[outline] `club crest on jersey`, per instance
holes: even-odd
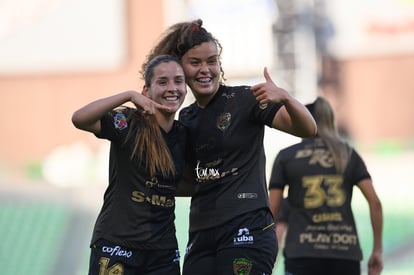
[[[218,116],[217,121],[217,128],[222,131],[226,130],[230,125],[231,119],[231,114],[227,112],[228,113],[223,113]]]
[[[120,113],[116,113],[114,117],[114,125],[116,129],[122,130],[126,128],[127,128],[128,124],[127,125],[127,120],[124,114]]]
[[[233,271],[235,275],[249,275],[253,264],[252,263],[249,259],[243,258],[237,258],[233,260]]]

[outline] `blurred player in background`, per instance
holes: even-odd
[[[294,275],[359,275],[362,256],[358,235],[351,206],[352,194],[355,185],[359,188],[369,204],[370,215],[373,232],[373,249],[368,262],[368,275],[379,275],[383,269],[382,252],[382,240],[383,218],[381,203],[373,186],[372,180],[362,159],[354,149],[340,138],[337,132],[333,110],[328,101],[322,97],[318,97],[313,104],[306,105],[314,117],[318,128],[318,133],[316,137],[304,139],[299,143],[291,146],[280,151],[275,160],[269,184],[269,192],[271,208],[275,219],[279,216],[287,216],[279,212],[284,187],[288,185],[288,206],[282,211],[289,210],[287,223],[288,227],[283,251],[285,259],[285,274]]]

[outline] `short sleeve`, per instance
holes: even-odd
[[[123,140],[127,134],[128,130],[128,116],[131,110],[128,108],[113,110],[105,114],[101,119],[101,132],[95,135],[99,138],[106,139],[113,141],[118,141]]]
[[[275,189],[273,188],[279,189],[283,189],[286,184],[286,179],[283,167],[283,151],[281,151],[276,157],[276,158],[273,165],[270,179],[269,184],[269,189]]]
[[[372,178],[366,167],[365,163],[359,154],[354,150],[353,149],[350,160],[348,164],[347,171],[346,173],[353,185],[354,185],[358,184],[361,180]]]

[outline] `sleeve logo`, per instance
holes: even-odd
[[[121,113],[117,113],[114,117],[114,123],[115,129],[123,130],[123,129],[127,128],[128,125],[127,122],[125,115]]]

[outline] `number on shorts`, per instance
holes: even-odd
[[[117,263],[108,268],[108,264],[110,260],[109,258],[101,257],[100,260],[100,266],[99,275],[123,275],[124,271],[123,269],[123,265],[121,263]]]

